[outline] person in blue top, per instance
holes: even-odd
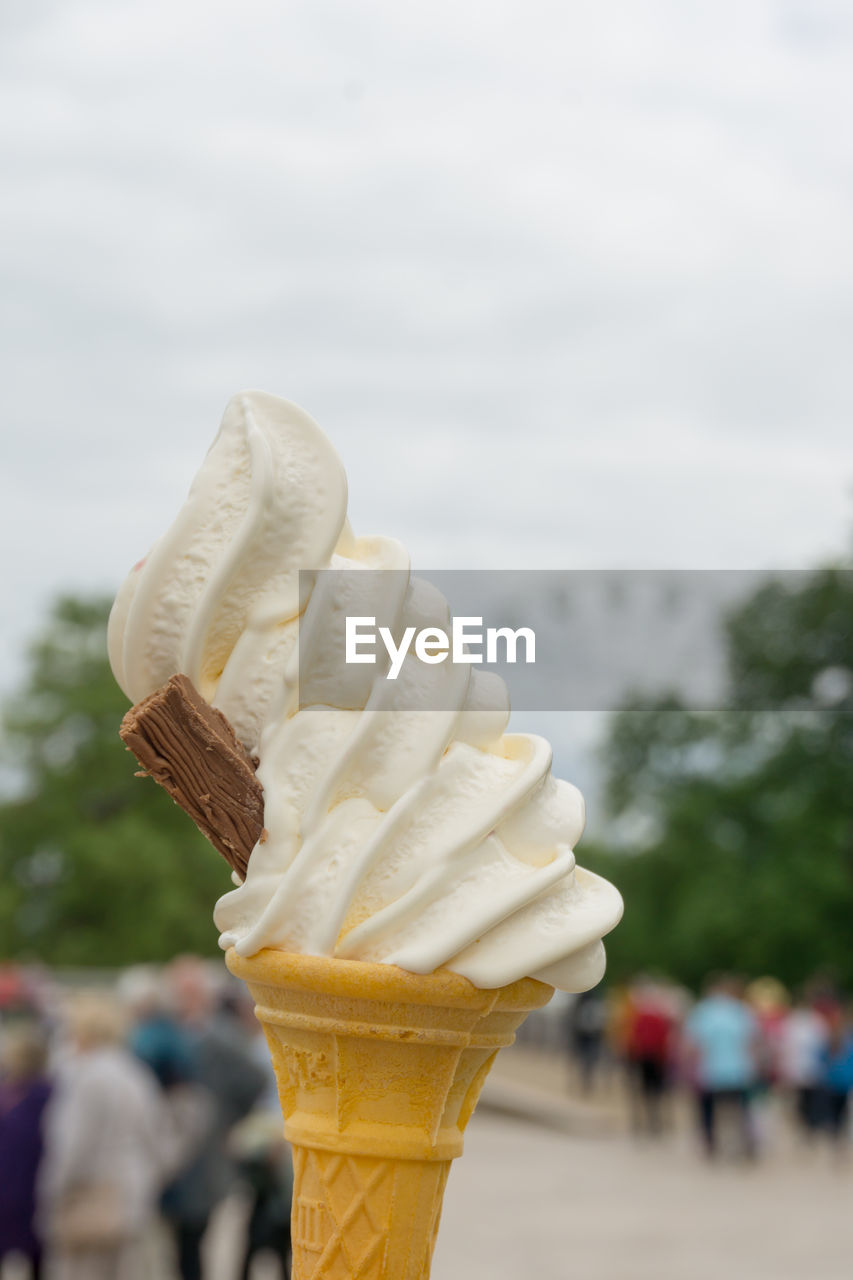
[[[831,1029],[828,1040],[821,1053],[821,1073],[822,1117],[824,1126],[835,1143],[840,1145],[847,1135],[847,1127],[849,1100],[853,1084],[853,1030],[849,1015]]]
[[[694,1006],[685,1023],[685,1040],[690,1071],[696,1088],[700,1129],[706,1154],[712,1158],[718,1151],[718,1123],[721,1110],[730,1111],[737,1119],[742,1153],[751,1158],[756,1154],[754,1129],[750,1108],[750,1094],[757,1080],[760,1043],[760,1030],[755,1016],[741,997],[739,981],[729,976],[716,976],[708,980],[704,997]]]

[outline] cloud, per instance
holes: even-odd
[[[801,565],[841,547],[849,525],[851,386],[848,370],[853,297],[851,150],[851,23],[843,4],[728,2],[701,10],[669,0],[556,3],[310,4],[71,0],[5,9],[0,54],[0,159],[3,163],[0,330],[8,365],[1,396],[12,448],[3,507],[16,608],[1,643],[6,668],[53,590],[111,585],[172,518],[232,391],[247,385],[296,398],[325,426],[348,466],[355,527],[401,536],[420,565]]]

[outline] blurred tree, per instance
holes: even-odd
[[[832,972],[850,988],[853,981],[853,573],[829,568],[765,585],[728,619],[727,638],[732,710],[705,715],[691,714],[674,698],[627,704],[613,719],[604,754],[609,809],[623,829],[636,833],[632,851],[584,850],[583,862],[616,880],[627,899],[626,918],[609,940],[610,972],[616,979],[641,969],[658,969],[695,986],[710,969],[734,969],[753,975],[769,972],[792,984],[819,970]]]
[[[166,958],[184,950],[214,954],[217,940],[210,913],[215,899],[230,887],[228,866],[159,787],[135,776],[135,762],[118,737],[118,726],[128,704],[112,677],[106,654],[107,601],[64,598],[56,603],[44,632],[31,647],[27,687],[5,708],[3,745],[7,763],[22,775],[22,791],[0,806],[0,958],[33,958],[64,965],[113,965]]]
[[[727,629],[732,710],[711,715],[693,714],[674,699],[629,703],[614,717],[604,754],[609,808],[616,821],[633,835],[630,851],[583,845],[582,862],[614,879],[626,896],[627,915],[608,941],[611,977],[657,968],[695,986],[712,967],[774,973],[794,983],[820,967],[853,986],[850,921],[853,916],[853,574],[828,568],[791,582],[770,582],[732,616]],[[113,964],[165,958],[181,950],[216,952],[211,903],[230,886],[228,867],[156,784],[135,778],[135,761],[123,748],[116,731],[127,705],[109,670],[104,644],[108,601],[69,599],[60,600],[31,651],[27,687],[5,708],[5,758],[23,777],[23,791],[0,805],[0,958],[39,957],[52,964]]]

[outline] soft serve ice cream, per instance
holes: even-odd
[[[573,850],[585,822],[582,797],[574,787],[551,776],[551,747],[535,735],[506,733],[508,702],[504,682],[467,664],[430,664],[408,652],[395,681],[386,680],[381,666],[355,665],[342,673],[331,639],[349,608],[366,609],[395,633],[449,624],[447,603],[431,585],[410,575],[405,548],[387,537],[355,538],[346,520],[346,481],[340,461],[316,424],[295,405],[254,391],[234,397],[183,508],[171,528],[133,570],[118,593],[109,624],[109,652],[115,677],[132,702],[140,701],[177,673],[186,674],[204,698],[227,717],[241,742],[258,760],[257,775],[264,792],[264,834],[252,853],[244,879],[215,905],[221,944],[249,957],[264,948],[390,963],[421,974],[445,967],[488,989],[531,975],[566,990],[583,990],[599,980],[605,967],[602,937],[618,922],[623,905],[610,883],[576,865]],[[312,577],[302,570],[351,570]]]

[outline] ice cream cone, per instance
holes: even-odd
[[[293,1148],[295,1184],[292,1222],[293,1280],[428,1280],[449,1162],[463,1151],[463,1133],[498,1049],[513,1042],[515,1030],[530,1010],[547,1003],[553,988],[528,978],[496,990],[481,990],[449,970],[420,976],[392,966],[264,950],[248,960],[231,950],[227,954],[228,968],[247,983],[269,1043],[285,1121],[284,1131]]]

